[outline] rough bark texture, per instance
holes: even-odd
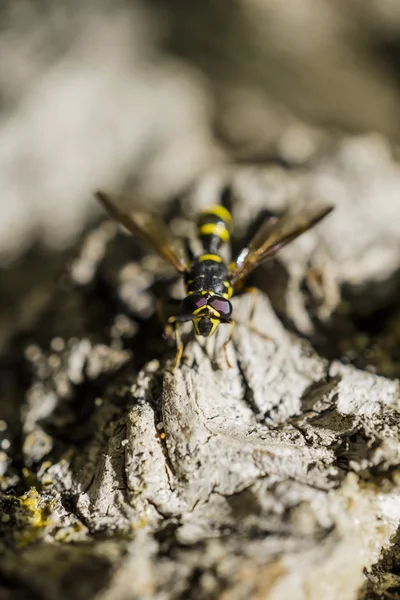
[[[183,365],[172,374],[167,370],[174,357],[174,345],[161,337],[162,330],[154,311],[157,296],[182,297],[182,286],[168,267],[107,220],[92,227],[72,249],[62,249],[69,234],[49,233],[51,218],[43,207],[21,221],[26,207],[15,203],[17,218],[30,240],[38,227],[58,250],[46,253],[33,249],[14,268],[0,273],[0,556],[0,600],[261,599],[331,600],[393,598],[398,594],[399,521],[400,233],[398,148],[380,134],[398,139],[398,88],[375,56],[369,67],[350,58],[365,56],[366,38],[346,36],[348,15],[357,14],[356,1],[324,7],[324,27],[314,41],[298,34],[301,15],[305,24],[320,3],[303,0],[293,16],[282,9],[284,3],[236,3],[232,14],[207,3],[190,22],[183,4],[174,16],[168,4],[154,3],[154,15],[137,3],[131,24],[136,34],[148,17],[153,33],[160,15],[171,18],[163,42],[201,65],[203,76],[157,53],[151,55],[152,36],[137,42],[132,65],[127,58],[133,32],[121,24],[130,9],[115,9],[111,30],[107,11],[92,27],[126,36],[120,46],[105,38],[105,57],[113,47],[112,62],[99,60],[99,69],[85,89],[99,99],[98,112],[114,101],[111,124],[118,153],[110,159],[110,145],[96,137],[61,179],[55,176],[42,200],[64,206],[58,185],[75,199],[65,210],[73,221],[77,201],[81,217],[89,203],[89,190],[104,183],[146,190],[151,204],[178,194],[162,208],[176,234],[187,234],[197,209],[221,199],[231,204],[236,229],[233,245],[237,249],[266,212],[278,214],[312,200],[335,203],[335,213],[256,272],[253,280],[261,291],[253,327],[247,322],[252,300],[247,295],[234,300],[234,316],[239,322],[228,350],[230,369],[220,351],[227,332],[221,325],[216,336],[204,343],[186,329]],[[64,90],[77,89],[74,77],[86,64],[89,77],[94,37],[84,35],[96,9],[92,7],[79,23],[76,43],[55,66],[67,66]],[[372,1],[359,21],[374,41],[387,39],[400,28],[392,10]],[[53,79],[49,72],[12,116],[26,133],[25,110],[36,106]],[[324,125],[328,120],[337,126],[380,130],[366,135],[331,134]],[[296,81],[298,94],[287,93],[288,75],[295,59],[306,67]],[[128,127],[123,107],[104,91],[116,89],[124,102],[136,101]],[[335,52],[334,86],[330,90],[324,76],[330,57],[321,39]],[[48,174],[54,146],[43,138],[42,158]],[[282,57],[277,38],[262,31],[297,40]],[[46,188],[37,169],[32,207]],[[4,236],[0,254],[11,255],[17,250]],[[267,56],[271,74],[268,80],[260,76],[260,65]],[[227,20],[224,40],[213,33],[221,19]],[[358,113],[353,106],[366,97],[374,97]],[[108,121],[93,115],[96,131]],[[308,102],[311,93],[318,100],[318,112]],[[344,88],[350,90],[348,98],[338,102]],[[97,151],[95,163],[86,158]]]
[[[255,318],[257,332],[250,330],[247,320],[251,299],[244,296],[233,303],[238,324],[229,350],[230,370],[221,353],[224,329],[205,344],[188,338],[182,366],[172,374],[165,370],[167,344],[153,315],[154,289],[168,289],[171,273],[155,258],[126,262],[136,243],[106,221],[84,239],[80,253],[70,262],[69,275],[62,277],[38,324],[37,340],[25,346],[25,360],[30,366],[32,380],[22,408],[20,463],[7,469],[7,452],[3,452],[3,489],[20,488],[22,476],[29,491],[2,496],[3,563],[3,592],[22,598],[211,598],[353,598],[365,580],[364,574],[388,546],[398,524],[399,383],[319,355],[292,329],[308,308],[317,331],[323,326],[317,311],[325,304],[334,310],[338,295],[331,292],[339,282],[351,283],[351,266],[364,242],[359,236],[348,240],[345,261],[332,252],[346,227],[347,213],[339,208],[336,215],[288,249],[271,270],[270,277],[283,316],[292,322],[291,331],[284,327],[266,297],[260,297]],[[253,173],[248,184],[248,215],[257,216],[250,181],[280,179],[279,189],[298,189],[306,176],[269,169]],[[250,175],[245,169],[232,179],[233,212],[238,218],[242,204],[237,181]],[[306,282],[318,264],[318,304]],[[358,261],[357,279],[368,282],[373,276]],[[190,195],[193,210],[201,201],[201,184]],[[273,199],[262,207],[277,210]],[[286,277],[272,277],[279,268]],[[317,178],[318,168],[305,178]],[[371,312],[377,300],[371,295]]]

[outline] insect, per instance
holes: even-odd
[[[232,231],[232,217],[229,211],[221,205],[213,205],[201,212],[197,219],[197,234],[202,246],[202,253],[198,256],[194,256],[189,248],[184,246],[181,241],[173,237],[166,225],[158,215],[120,196],[97,192],[96,197],[112,217],[146,242],[164,259],[170,263],[183,278],[186,289],[186,295],[181,302],[179,315],[167,318],[167,329],[175,333],[177,350],[174,368],[178,367],[182,358],[183,346],[179,332],[179,325],[184,322],[192,321],[196,335],[210,337],[221,323],[231,324],[230,332],[222,347],[228,364],[226,348],[232,336],[235,322],[232,318],[232,305],[230,300],[233,296],[249,291],[256,293],[256,288],[244,288],[244,281],[251,272],[267,259],[273,257],[278,250],[314,226],[333,210],[333,206],[308,207],[302,211],[292,214],[287,214],[280,219],[273,217],[266,219],[254,236],[232,263],[228,266],[220,254],[221,247],[229,241]],[[255,303],[250,314],[250,322],[254,316]]]

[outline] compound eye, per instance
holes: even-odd
[[[230,302],[220,297],[212,297],[208,302],[209,305],[219,313],[221,317],[225,318],[229,318],[232,312],[232,306]]]
[[[182,300],[181,307],[181,312],[184,314],[192,314],[196,310],[206,305],[207,301],[204,296],[197,294],[194,294],[187,296]]]

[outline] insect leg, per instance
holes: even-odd
[[[223,321],[230,324],[231,325],[230,330],[226,339],[222,346],[222,349],[228,368],[232,368],[232,366],[230,362],[229,361],[227,354],[227,347],[232,338],[233,332],[236,325],[236,322],[232,319],[228,321]]]
[[[169,328],[175,335],[176,348],[177,348],[174,366],[170,370],[171,374],[180,365],[184,347],[181,338],[179,330],[180,324],[192,320],[192,314],[188,315],[183,314],[183,315],[172,316],[168,318],[167,322],[166,329]]]
[[[178,313],[180,306],[180,300],[175,300],[162,298],[158,298],[156,302],[156,313],[159,320],[164,330],[164,337],[169,338],[173,333],[172,321],[170,323],[170,318],[174,319],[177,317],[167,317],[167,314],[173,312]],[[166,310],[166,307],[171,310]]]
[[[163,327],[167,326],[167,320],[165,312],[165,308],[166,300],[163,298],[157,298],[156,303],[156,310],[157,316]]]
[[[173,326],[173,330],[175,334],[176,349],[176,353],[175,360],[173,367],[169,370],[172,374],[180,365],[183,352],[183,345],[179,331],[179,327],[180,325],[178,320],[174,317],[170,317],[168,320],[169,326]]]

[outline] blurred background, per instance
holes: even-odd
[[[305,176],[314,196],[340,205],[334,234],[327,236],[330,254],[347,267],[341,270],[342,282],[359,285],[367,278],[373,285],[373,297],[382,296],[382,283],[397,273],[399,261],[400,175],[397,159],[400,134],[400,4],[395,0],[298,0],[286,4],[278,0],[186,3],[178,0],[69,2],[4,0],[0,10],[0,212],[0,329],[3,352],[13,335],[30,327],[48,300],[56,276],[77,240],[102,214],[93,197],[94,190],[103,188],[145,198],[147,202],[163,209],[173,199],[190,196],[189,206],[216,201],[225,182],[236,178],[238,228],[246,229],[251,213],[288,203],[298,193],[298,181]]]
[[[382,283],[397,274],[399,261],[400,173],[397,160],[400,131],[400,4],[395,0],[297,0],[288,4],[277,0],[238,0],[227,3],[205,1],[195,4],[177,0],[70,2],[5,0],[0,8],[0,212],[0,329],[3,352],[14,335],[30,327],[50,297],[52,285],[78,239],[102,214],[92,195],[97,188],[129,193],[163,210],[175,198],[189,198],[187,206],[217,201],[223,186],[235,180],[238,230],[248,226],[249,213],[290,203],[305,180],[313,196],[339,205],[334,234],[327,236],[329,254],[342,264],[340,284]],[[373,285],[373,297],[382,296],[382,288]]]
[[[399,98],[400,4],[394,0],[360,2],[356,0],[297,0],[288,4],[275,0],[188,3],[176,1],[90,2],[22,1],[17,3],[5,0],[1,5],[0,62],[0,176],[1,182],[0,259],[3,266],[11,265],[35,244],[52,249],[68,248],[99,210],[93,199],[93,191],[100,187],[121,190],[130,186],[157,204],[183,192],[202,173],[232,161],[303,163],[340,133],[376,132],[397,144],[400,134]]]

